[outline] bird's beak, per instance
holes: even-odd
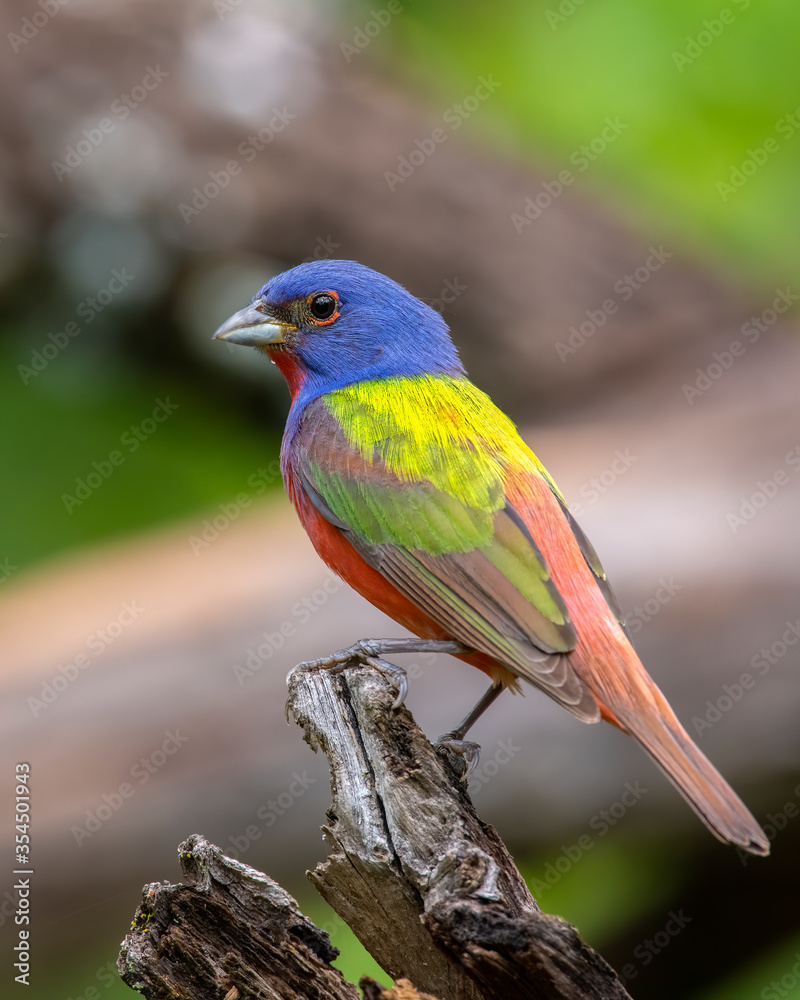
[[[258,346],[283,343],[285,339],[285,332],[292,327],[288,324],[279,322],[273,317],[263,311],[256,302],[236,312],[217,329],[212,338],[246,346]]]

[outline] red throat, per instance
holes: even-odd
[[[279,368],[286,380],[293,401],[304,384],[306,373],[299,365],[295,357],[283,347],[277,346],[271,346],[263,349],[270,359]]]

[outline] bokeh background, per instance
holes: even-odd
[[[396,627],[335,581],[315,557],[282,493],[275,463],[288,397],[280,376],[252,352],[209,341],[213,329],[278,270],[315,257],[353,258],[390,274],[446,315],[472,377],[512,415],[575,507],[614,582],[645,663],[699,743],[746,799],[773,841],[769,860],[745,859],[716,843],[634,744],[606,726],[584,727],[537,693],[502,699],[474,731],[485,751],[471,789],[478,808],[510,845],[544,909],[564,915],[622,972],[633,997],[726,1000],[800,996],[800,729],[798,722],[800,403],[798,388],[800,105],[796,53],[800,14],[796,4],[536,0],[337,3],[308,0],[6,0],[2,7],[0,144],[0,375],[2,751],[2,980],[13,983],[13,763],[31,762],[33,885],[31,998],[128,997],[112,968],[144,882],[177,879],[177,842],[197,831],[284,883],[340,946],[347,976],[378,971],[303,878],[323,854],[319,831],[328,800],[327,767],[283,721],[284,675],[295,662]],[[483,679],[443,656],[411,659],[409,705],[431,738],[453,725],[483,688]]]

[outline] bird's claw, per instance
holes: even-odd
[[[456,734],[446,733],[433,743],[434,749],[447,748],[459,756],[465,761],[465,769],[460,778],[460,782],[467,783],[479,764],[481,748],[479,744],[459,738]]]
[[[404,703],[408,690],[408,683],[406,670],[401,667],[379,657],[369,657],[363,661],[375,668],[387,678],[396,688],[397,694],[392,704],[393,709],[400,708]]]
[[[286,682],[288,686],[293,674],[326,669],[335,672],[341,672],[348,666],[362,663],[370,666],[377,670],[391,682],[398,691],[392,706],[393,710],[403,706],[408,690],[407,672],[402,668],[380,657],[380,644],[376,641],[362,640],[347,648],[334,652],[328,656],[308,661],[304,661],[292,668],[287,675]],[[288,699],[285,708],[285,716],[288,724],[289,720],[289,706]]]
[[[318,659],[302,662],[294,667],[287,676],[287,683],[293,672],[304,672],[323,669],[343,669],[351,663],[366,663],[370,658],[378,656],[380,652],[379,644],[375,641],[369,640],[361,640],[348,647]]]

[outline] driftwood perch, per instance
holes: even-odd
[[[292,675],[288,705],[311,746],[325,751],[330,763],[333,800],[324,832],[331,854],[308,877],[389,975],[406,977],[416,986],[446,1000],[481,998],[485,1000],[615,998],[629,997],[611,968],[562,919],[541,913],[495,829],[480,821],[444,750],[439,757],[406,709],[392,710],[395,692],[379,673],[360,666],[336,675],[326,671]]]
[[[321,748],[329,758],[333,799],[324,831],[331,853],[308,877],[397,984],[391,991],[366,978],[361,983],[366,1000],[524,1000],[622,1000],[628,996],[612,969],[562,919],[541,913],[496,831],[477,817],[448,751],[435,752],[406,709],[392,710],[395,692],[381,675],[367,667],[354,667],[337,674],[326,671],[293,675],[288,705],[313,749]],[[357,1000],[359,992],[330,965],[337,953],[326,935],[303,916],[292,897],[266,876],[228,857],[196,835],[179,847],[185,885],[148,885],[118,963],[123,979],[147,997],[162,999],[192,996],[193,1000],[252,998]]]
[[[329,964],[338,954],[327,936],[301,913],[294,899],[267,876],[231,858],[196,834],[180,845],[179,854],[184,884],[154,883],[144,887],[142,901],[123,945],[117,966],[124,981],[150,1000],[190,997],[194,1000],[216,1000],[259,997],[304,1000],[312,995],[322,1000],[359,1000],[359,991]]]

